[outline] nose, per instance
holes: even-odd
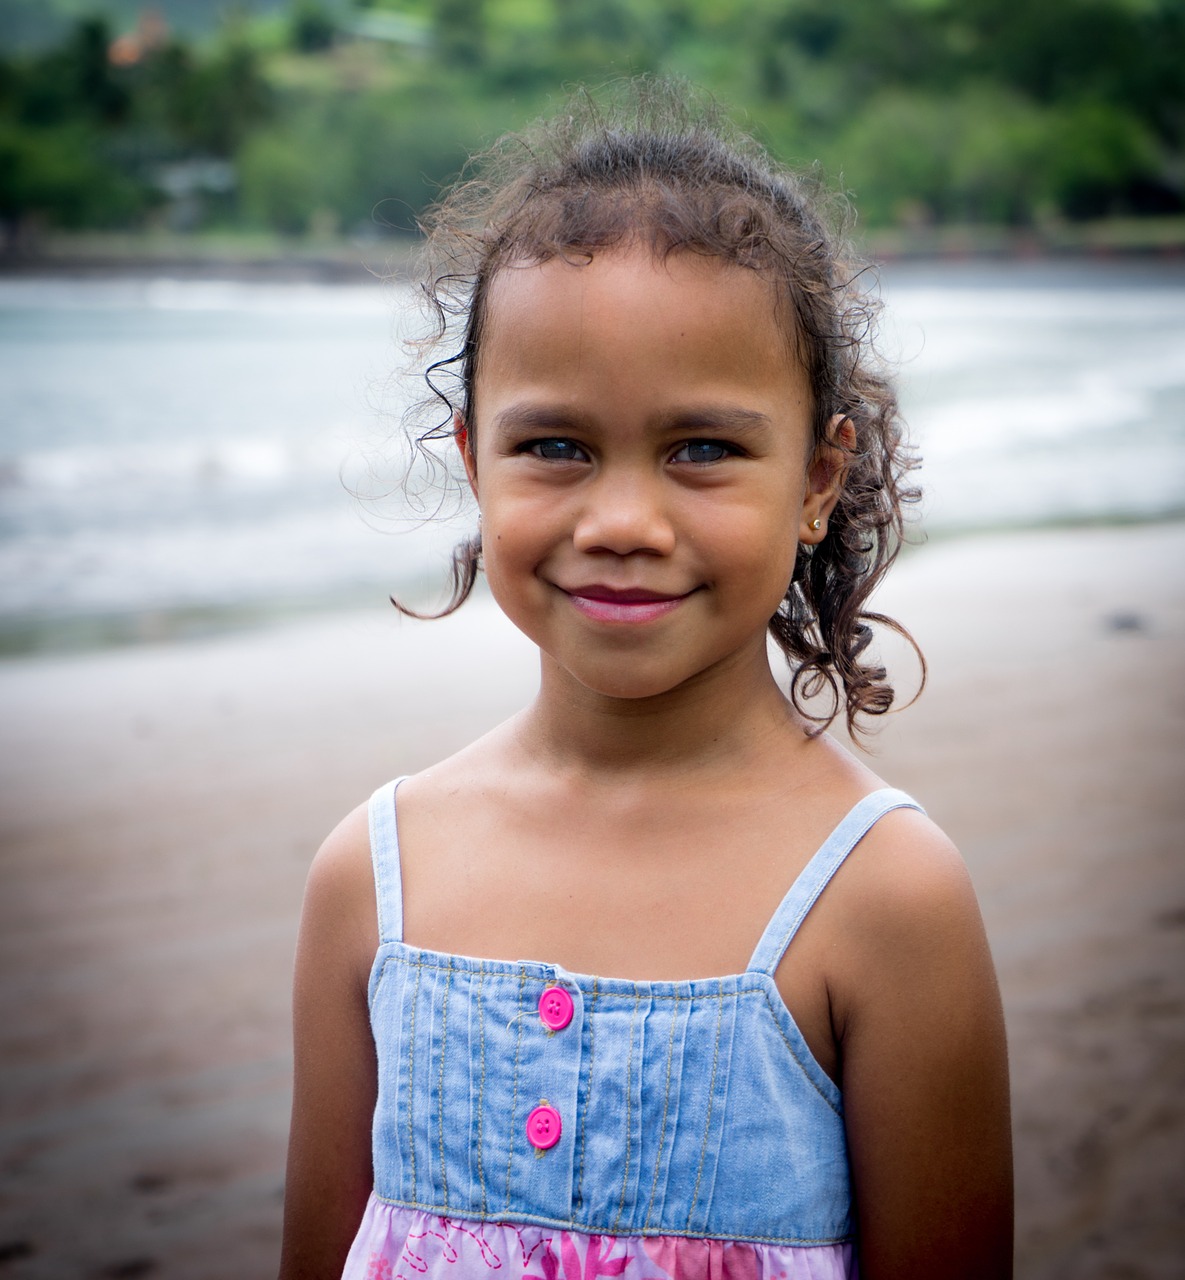
[[[623,556],[633,554],[670,555],[675,547],[675,531],[664,501],[661,479],[655,477],[607,470],[584,492],[585,501],[579,514],[573,534],[574,545],[578,551],[589,553],[602,552]]]

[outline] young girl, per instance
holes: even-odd
[[[310,873],[295,973],[296,1073],[281,1276],[378,1280],[486,1276],[509,1280],[903,1277],[997,1280],[1011,1274],[1011,1186],[1006,1064],[999,997],[974,895],[957,852],[915,805],[819,730],[832,716],[807,716],[803,696],[831,691],[850,725],[892,703],[885,672],[867,660],[869,595],[896,553],[907,467],[893,393],[867,347],[869,302],[798,183],[721,126],[659,105],[619,128],[588,112],[506,144],[436,212],[431,292],[442,342],[460,325],[459,349],[429,371],[480,510],[480,535],[458,551],[456,606],[470,591],[480,562],[497,603],[540,650],[539,696],[517,716],[438,766],[382,788],[328,837]],[[788,697],[770,671],[770,633],[795,668]]]

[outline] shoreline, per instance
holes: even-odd
[[[362,278],[407,279],[421,242],[410,237],[361,241],[288,239],[268,234],[236,233],[112,233],[45,234],[25,245],[7,246],[0,252],[0,279],[42,276],[135,277],[165,272],[179,278],[218,278],[245,282],[356,283]],[[1099,260],[1180,262],[1185,256],[1185,216],[1111,219],[1025,228],[978,225],[922,226],[873,229],[857,237],[859,255],[882,264]]]
[[[352,613],[393,608],[387,604],[393,587],[407,589],[409,582],[357,584],[340,592],[221,602],[189,603],[131,610],[56,616],[43,615],[0,618],[0,669],[7,664],[38,656],[86,656],[159,645],[186,644],[239,636]],[[1149,514],[1054,519],[1013,525],[988,525],[930,531],[906,541],[897,563],[902,565],[933,548],[1000,538],[1106,530],[1185,528],[1185,508]],[[431,592],[438,585],[422,574],[410,582],[411,589]],[[478,597],[484,595],[484,579],[474,588]]]
[[[166,273],[179,279],[219,279],[245,283],[355,284],[365,280],[405,279],[420,242],[414,240],[332,241],[283,240],[277,237],[167,234],[84,233],[48,236],[32,244],[0,252],[0,278],[138,278]]]

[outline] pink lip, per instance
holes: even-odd
[[[682,595],[669,595],[638,588],[620,590],[597,584],[565,590],[579,612],[596,621],[617,623],[626,622],[635,624],[651,621],[666,615],[677,609],[686,597]]]

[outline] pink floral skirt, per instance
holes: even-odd
[[[593,1280],[597,1277],[622,1277],[626,1280],[854,1280],[858,1273],[851,1243],[814,1246],[769,1245],[671,1236],[601,1236],[556,1228],[456,1219],[386,1204],[372,1195],[345,1266],[342,1280],[471,1280]]]

